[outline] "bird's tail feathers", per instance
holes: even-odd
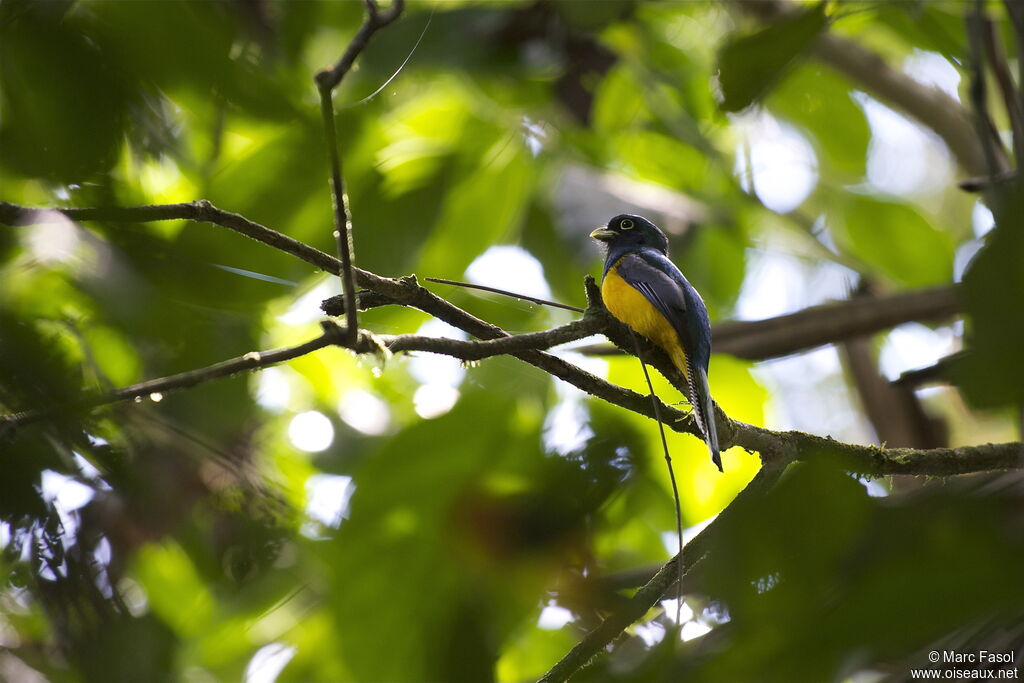
[[[691,402],[698,425],[702,431],[713,462],[718,468],[720,472],[723,470],[720,454],[715,416],[714,404],[711,397],[708,378],[706,372],[701,368],[696,368],[691,365],[688,369],[688,376],[691,393]]]

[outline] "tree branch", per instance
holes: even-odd
[[[730,517],[731,504],[719,516],[688,543],[682,551],[662,566],[654,576],[630,598],[623,607],[606,618],[603,622],[590,632],[540,679],[538,683],[562,683],[574,674],[632,624],[641,619],[648,610],[664,598],[680,574],[685,578],[689,573],[703,558],[722,519]],[[742,499],[753,498],[763,494],[776,482],[784,467],[767,466],[761,468],[755,476],[735,498],[734,503]],[[679,562],[683,563],[682,572],[677,566]]]
[[[939,321],[950,317],[963,310],[957,287],[951,285],[923,290],[896,294],[881,298],[859,298],[809,307],[794,313],[758,321],[737,321],[721,323],[714,328],[715,350],[750,360],[760,360],[784,355],[888,329],[903,323],[913,321]]]
[[[550,330],[502,337],[494,339],[478,341],[468,341],[446,338],[438,338],[413,335],[381,336],[381,340],[391,352],[411,351],[422,351],[451,356],[466,361],[475,361],[499,355],[513,354],[521,351],[545,349],[599,333],[603,327],[603,320],[593,316],[584,318]]]
[[[1024,444],[1017,442],[1003,444],[936,449],[886,449],[882,447],[840,443],[830,438],[795,431],[777,432],[732,420],[719,411],[719,435],[723,451],[733,446],[760,453],[765,462],[787,462],[812,459],[830,454],[841,456],[849,470],[866,474],[916,474],[941,476],[991,470],[1024,468]],[[665,425],[677,432],[702,437],[691,414],[659,402],[655,411],[648,396],[609,383],[559,358],[537,350],[513,350],[511,354],[547,372],[593,396],[653,419],[660,413]],[[576,334],[601,332],[617,343],[628,344],[631,332],[603,310],[590,306],[587,315],[595,318],[594,329],[584,320],[574,329]],[[679,388],[685,381],[665,354],[646,339],[640,337],[641,355]],[[441,305],[427,307],[413,306],[434,314],[453,325],[473,334],[482,329],[467,322],[477,319],[440,299]],[[540,341],[542,333],[530,335],[506,336],[492,348],[497,351],[506,343],[511,350],[522,336],[529,345]],[[457,349],[482,342],[448,343],[456,340],[441,340],[447,354],[459,357]],[[558,344],[570,340],[571,334],[559,331]],[[487,356],[475,351],[463,359],[474,360]],[[435,350],[427,346],[436,342],[422,342],[422,350]],[[566,330],[571,324],[555,330]]]
[[[982,53],[986,30],[981,3],[976,1],[974,11],[967,11],[965,17],[969,49],[969,61],[971,77],[969,87],[970,98],[973,104],[973,118],[978,140],[983,151],[988,175],[993,178],[1008,170],[1008,165],[998,130],[989,112],[986,78]]]
[[[405,0],[394,0],[390,8],[384,12],[380,12],[375,0],[365,0],[367,16],[357,33],[337,62],[333,66],[318,73],[315,78],[319,89],[333,90],[351,69],[357,57],[364,51],[373,35],[380,29],[388,25],[398,18],[404,9]]]
[[[877,54],[848,39],[833,35],[826,35],[816,46],[815,53],[820,60],[839,71],[882,101],[893,105],[932,130],[945,142],[964,169],[970,174],[982,174],[988,171],[984,155],[978,147],[969,115],[957,102],[937,88],[925,86],[906,75],[893,69]]]
[[[984,41],[985,53],[994,73],[1013,132],[1013,146],[1015,159],[1019,165],[1021,159],[1024,159],[1024,117],[1010,70],[1001,43],[1001,38],[998,33],[995,25],[988,17],[984,17]]]
[[[218,208],[205,199],[186,203],[117,207],[38,209],[0,201],[0,224],[19,226],[50,223],[61,220],[60,216],[79,221],[108,221],[134,223],[184,219],[214,224],[242,234],[281,251],[295,256],[321,270],[334,274],[340,274],[340,261],[317,249],[239,215]]]
[[[469,362],[530,349],[547,348],[595,334],[603,326],[600,318],[591,316],[549,330],[482,341],[469,341],[412,335],[376,336],[365,330],[360,330],[355,345],[349,342],[350,337],[343,328],[330,321],[322,321],[323,335],[302,344],[269,351],[252,352],[202,368],[142,382],[104,393],[90,396],[73,404],[59,404],[45,409],[31,410],[0,417],[0,425],[10,428],[27,425],[63,410],[72,409],[91,409],[101,406],[191,387],[248,370],[257,369],[285,362],[332,345],[350,348],[358,353],[374,352],[383,349],[392,352],[422,351],[452,356]]]
[[[958,286],[946,286],[876,298],[858,298],[808,307],[794,313],[756,321],[726,321],[712,326],[715,353],[725,353],[748,360],[762,360],[791,354],[828,344],[889,329],[900,324],[913,321],[938,321],[951,317],[962,310]],[[585,351],[598,354],[615,352],[607,347],[590,347]]]
[[[44,409],[29,410],[0,417],[0,436],[12,429],[34,423],[66,410],[90,410],[97,407],[192,387],[217,379],[234,375],[244,371],[267,367],[297,358],[338,342],[340,338],[337,326],[333,324],[326,326],[321,336],[298,345],[260,352],[255,351],[204,368],[188,371],[157,379],[149,380],[103,393],[88,396],[73,404],[55,404]]]
[[[1024,468],[1024,444],[1016,443],[964,447],[955,449],[892,449],[836,442],[830,438],[798,432],[777,432],[732,420],[719,411],[719,438],[723,451],[735,445],[760,454],[765,462],[790,462],[834,454],[842,456],[849,470],[867,474],[916,474],[943,476],[990,470]],[[340,263],[336,258],[240,216],[216,208],[203,200],[191,203],[156,206],[50,210],[30,209],[0,201],[0,223],[15,225],[53,221],[55,212],[78,220],[115,220],[140,222],[183,218],[208,222],[232,229],[301,259],[327,272],[339,273]],[[420,286],[414,276],[387,278],[354,267],[356,282],[395,304],[416,308],[482,340],[496,340],[511,337],[503,329],[480,319]],[[556,356],[536,349],[541,339],[528,337],[529,342],[507,341],[493,347],[504,351],[595,397],[644,416],[657,419],[649,397],[605,381]],[[587,278],[586,289],[589,305],[584,321],[589,317],[600,321],[575,327],[575,333],[590,330],[589,324],[628,352],[633,346],[631,331],[604,310],[594,279]],[[641,354],[685,395],[685,380],[665,354],[646,339],[640,338]],[[690,414],[662,403],[657,407],[668,429],[701,437],[700,431]],[[428,352],[427,344],[441,344],[453,351],[469,349],[445,340],[421,343]],[[470,360],[489,355],[473,349]],[[563,331],[556,338],[567,342],[569,335]],[[405,350],[415,350],[409,340]],[[920,293],[923,299],[938,296]],[[516,348],[520,342],[531,348]]]
[[[905,322],[941,320],[962,311],[962,305],[955,285],[873,299],[857,299],[810,307],[794,313],[759,321],[733,321],[714,325],[715,351],[750,360],[758,360],[785,355],[821,345],[886,329]],[[53,222],[58,214],[76,220],[100,220],[138,222],[184,219],[206,222],[230,229],[298,258],[323,271],[339,275],[341,265],[338,259],[308,245],[236,214],[218,208],[205,200],[179,204],[72,209],[35,209],[0,201],[0,225],[26,225]],[[482,338],[495,338],[497,328],[471,316],[415,284],[415,278],[385,278],[354,267],[355,281],[369,291],[358,292],[356,300],[360,307],[367,308],[388,304],[414,305],[414,299],[436,311],[441,311],[471,325],[473,329],[459,328]],[[344,310],[344,297],[330,297],[323,305],[327,314],[338,315]],[[628,352],[633,350],[631,341],[623,333],[618,344]]]
[[[331,175],[332,202],[335,229],[334,234],[341,265],[340,272],[344,292],[347,296],[345,300],[347,329],[350,334],[356,334],[358,329],[358,313],[355,283],[353,272],[354,244],[352,229],[352,221],[348,197],[341,170],[341,163],[335,127],[331,88],[320,87],[320,92],[322,117]]]
[[[335,230],[334,234],[341,264],[340,273],[346,298],[346,328],[350,344],[354,342],[358,333],[358,308],[353,270],[354,246],[351,211],[342,173],[342,166],[338,145],[333,103],[333,91],[352,67],[356,59],[367,46],[375,32],[397,19],[404,7],[404,0],[395,0],[388,11],[381,14],[375,0],[366,0],[366,19],[342,56],[333,67],[318,72],[315,77],[320,97],[322,119],[331,173],[331,183]]]

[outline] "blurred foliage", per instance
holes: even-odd
[[[741,111],[763,96],[785,73],[786,68],[805,53],[820,35],[826,25],[825,3],[821,3],[771,24],[753,34],[732,39],[725,44],[719,56],[720,82],[722,93],[722,109],[729,112]]]
[[[424,356],[374,360],[329,348],[281,367],[85,413],[66,409],[0,438],[0,677],[17,680],[31,670],[52,681],[268,680],[293,681],[522,681],[539,676],[624,598],[603,579],[664,562],[675,547],[673,502],[656,429],[650,421],[597,402],[508,357],[469,366]],[[998,227],[976,239],[969,221],[983,208],[932,167],[911,191],[888,187],[876,167],[881,136],[862,86],[811,59],[814,42],[826,30],[861,41],[899,70],[911,58],[936,57],[955,75],[966,60],[960,3],[808,3],[789,19],[764,27],[736,6],[707,2],[411,2],[398,22],[377,35],[335,97],[359,265],[382,274],[468,278],[582,305],[581,276],[600,272],[588,231],[622,209],[648,214],[670,232],[674,259],[702,293],[715,320],[731,318],[739,306],[794,301],[779,280],[764,280],[766,258],[783,253],[812,304],[844,293],[816,289],[822,272],[892,291],[964,280],[971,354],[952,378],[986,419],[970,418],[955,390],[943,394],[941,412],[970,443],[1009,438],[1012,408],[1024,399],[1018,344],[1024,329],[1024,241],[1015,197],[993,207]],[[152,2],[0,0],[0,199],[44,208],[171,203],[202,198],[327,251],[333,251],[331,207],[313,73],[338,57],[363,20],[360,2]],[[579,680],[821,681],[890,668],[951,631],[1021,614],[1021,487],[878,482],[858,481],[824,460],[793,468],[766,498],[727,508],[688,590],[684,647],[675,650],[670,617],[656,608],[581,675]],[[216,226],[182,221],[142,224],[62,222],[0,230],[0,410],[5,413],[64,406],[84,394],[200,367],[254,350],[298,343],[318,334],[318,304],[340,285],[302,262]],[[783,416],[818,413],[832,398],[809,399],[766,380],[771,366],[715,356],[710,373],[714,396],[730,416],[753,424],[857,436]],[[698,439],[672,433],[669,440],[688,528],[718,516],[758,469],[757,457],[732,448],[719,475]],[[432,285],[453,302],[511,331],[541,330],[571,319],[564,311]],[[810,152],[795,163],[812,178],[792,210],[772,211],[763,184],[786,166],[757,167],[782,153],[764,142],[781,130]],[[387,307],[364,313],[363,326],[380,333],[453,334],[416,311]],[[565,357],[616,383],[647,392],[635,358],[592,359],[567,350]],[[842,375],[835,369],[789,379],[831,396]],[[495,245],[519,247],[517,265],[487,258]],[[659,396],[680,400],[668,383],[654,377]],[[998,32],[1011,37],[1008,20],[994,12]]]

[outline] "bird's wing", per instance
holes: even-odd
[[[715,414],[707,379],[711,340],[709,318],[702,299],[673,263],[660,253],[652,250],[628,255],[617,264],[617,272],[626,282],[636,289],[668,320],[679,337],[689,366],[686,370],[690,391],[690,398],[699,426],[703,432],[714,463],[721,469]]]
[[[672,275],[677,274],[682,279],[681,273],[667,258],[663,260],[667,266],[642,253],[634,253],[626,256],[617,265],[617,273],[631,286],[641,292],[644,296],[669,322],[676,332],[685,351],[689,352],[692,347],[688,342],[691,334],[688,328],[688,302],[685,289]]]

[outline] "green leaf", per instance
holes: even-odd
[[[376,166],[384,177],[383,188],[389,199],[422,186],[437,172],[444,158],[449,155],[464,133],[467,119],[471,112],[471,104],[464,88],[451,80],[438,79],[432,86],[430,91],[398,107],[381,121],[382,135],[388,144],[376,151]]]
[[[89,3],[97,38],[110,56],[118,58],[120,67],[170,97],[178,107],[202,110],[219,99],[236,106],[247,115],[286,121],[302,114],[293,105],[292,97],[301,90],[241,56],[231,53],[244,33],[226,9],[215,4],[167,1],[158,3]]]
[[[613,67],[602,80],[596,91],[593,105],[592,126],[596,132],[617,132],[624,128],[635,127],[651,119],[651,114],[647,107],[644,96],[644,89],[637,83],[633,69],[629,65],[624,64]]]
[[[123,386],[139,380],[141,369],[138,354],[130,342],[113,329],[102,325],[93,325],[83,332],[83,336],[96,365],[103,376],[116,386]]]
[[[26,4],[25,10],[0,17],[0,142],[2,163],[23,174],[63,182],[81,182],[113,165],[120,147],[132,86],[108,56],[91,44],[91,38],[74,30],[71,18],[64,17],[59,3]]]
[[[873,7],[877,21],[871,22],[871,30],[877,32],[878,23],[886,25],[907,42],[921,49],[940,53],[955,63],[961,60],[966,50],[966,35],[962,8],[941,3],[881,3]]]
[[[827,25],[824,2],[771,25],[755,33],[733,40],[724,46],[719,56],[719,78],[723,99],[720,107],[726,112],[738,112],[763,97],[779,80],[786,71],[811,45]]]
[[[1020,359],[1020,341],[1024,336],[1024,309],[1019,305],[1024,298],[1024,222],[1021,218],[1022,199],[1018,196],[1008,202],[1009,206],[997,219],[997,227],[988,234],[988,243],[977,255],[963,279],[964,293],[971,325],[970,352],[956,378],[973,405],[990,408],[1002,405],[1024,403],[1024,364]]]
[[[1014,578],[1024,557],[1020,525],[1007,523],[1006,512],[1018,506],[1012,495],[965,495],[943,487],[923,487],[915,497],[873,498],[837,463],[820,452],[806,462],[792,466],[768,495],[738,502],[718,519],[710,551],[688,586],[722,602],[729,613],[729,649],[742,648],[743,657],[730,657],[724,650],[690,666],[705,667],[706,676],[676,670],[673,680],[774,681],[843,680],[846,667],[864,666],[850,661],[853,652],[876,661],[914,652],[942,634],[967,624],[1018,613],[1024,602],[1024,591]]]
[[[811,63],[798,66],[780,83],[768,100],[768,106],[786,120],[798,126],[808,134],[825,166],[859,179],[865,172],[868,144],[872,135],[863,109],[853,101],[849,85],[833,72]]]
[[[683,249],[676,248],[674,259],[686,277],[698,288],[713,320],[718,318],[722,312],[731,308],[739,295],[745,275],[747,249],[750,243],[741,225],[726,226],[709,222],[694,227],[692,241]]]
[[[481,511],[470,498],[473,482],[498,466],[496,454],[518,446],[522,458],[531,456],[525,440],[513,433],[512,411],[497,411],[478,394],[476,401],[464,400],[449,414],[434,420],[420,422],[397,435],[356,472],[350,517],[341,525],[336,542],[324,551],[331,566],[332,600],[337,619],[337,646],[356,680],[394,681],[433,680],[485,680],[494,664],[495,653],[482,646],[479,619],[499,607],[486,597],[485,578],[469,560],[480,561],[478,551],[463,547],[464,533],[486,532],[489,521],[500,525],[498,518],[460,518],[464,514]],[[461,648],[465,656],[455,657],[449,648]],[[386,641],[387,657],[380,646]],[[511,400],[500,401],[511,408]]]
[[[704,190],[707,186],[708,175],[715,175],[715,171],[706,155],[693,147],[671,137],[649,130],[629,129],[611,138],[611,145],[617,157],[630,163],[635,171],[641,178],[662,184],[675,189],[693,192]]]
[[[859,195],[849,195],[840,210],[829,212],[829,226],[840,245],[875,272],[903,285],[920,286],[947,283],[953,278],[953,247],[949,236],[933,227],[927,218],[909,204]]]
[[[199,634],[210,624],[215,608],[214,597],[196,569],[191,559],[179,545],[170,541],[160,545],[150,545],[142,548],[135,559],[135,575],[147,592],[150,608],[179,635],[185,636]]]
[[[528,201],[534,182],[534,164],[522,148],[517,132],[503,131],[496,136],[491,145],[455,187],[450,188],[444,200],[439,220],[423,250],[420,261],[421,273],[442,277],[459,277],[464,269],[489,246],[507,240],[519,226],[528,206]]]

